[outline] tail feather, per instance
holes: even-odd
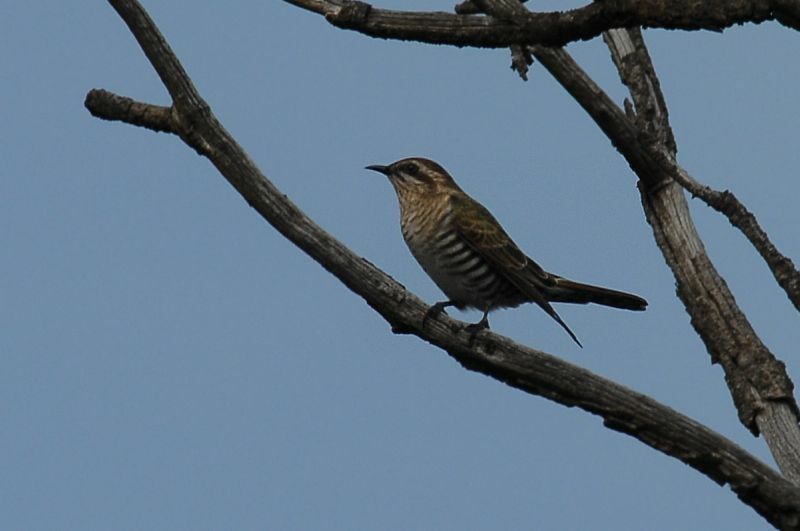
[[[548,301],[583,304],[592,303],[623,309],[638,311],[645,310],[648,303],[645,299],[632,294],[576,282],[560,277],[555,277],[555,286],[549,286],[545,291],[545,296]]]
[[[581,348],[583,348],[582,344],[574,333],[555,311],[551,307],[552,313],[548,312],[553,319],[564,329],[575,343]]]
[[[566,323],[562,319],[552,306],[545,299],[541,299],[535,301],[542,309],[562,327],[576,344],[581,348],[583,348],[582,344],[574,333]]]

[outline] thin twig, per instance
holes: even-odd
[[[727,190],[723,191],[717,191],[697,181],[671,157],[662,152],[662,164],[672,168],[671,173],[676,181],[694,197],[699,198],[709,206],[724,215],[732,225],[742,232],[766,263],[776,280],[796,309],[800,312],[800,273],[791,259],[782,254],[772,242],[767,234],[760,225],[757,219],[738,199],[733,193]]]
[[[456,6],[456,13],[460,13],[459,9],[487,14],[499,20],[522,24],[527,20],[530,13],[518,0],[475,0]],[[529,69],[533,62],[532,51],[528,45],[520,44],[510,45],[511,57],[511,69],[517,72],[523,81],[527,81]]]

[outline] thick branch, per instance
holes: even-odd
[[[421,322],[428,308],[422,301],[373,265],[358,256],[315,224],[265,178],[220,125],[207,117],[190,124],[207,143],[190,146],[201,152],[206,151],[212,162],[255,209],[278,230],[338,278],[386,319],[396,332],[411,333],[445,350],[466,368],[482,373],[529,393],[540,395],[569,407],[575,406],[602,417],[607,427],[630,435],[649,445],[690,465],[719,484],[728,483],[742,500],[753,507],[776,525],[800,528],[800,492],[767,466],[730,441],[675,411],[647,397],[545,353],[519,345],[507,338],[489,332],[482,334],[472,342],[462,323],[444,315],[422,327]],[[103,90],[94,90],[86,97],[87,106],[94,116],[127,122],[126,110],[129,100]],[[149,127],[154,125],[131,119],[128,123]],[[188,135],[176,130],[183,139]]]
[[[514,22],[518,20],[522,23],[530,19],[532,13],[518,0],[472,0],[479,12],[490,15],[496,19]],[[458,5],[455,12],[458,13]]]
[[[574,41],[592,39],[608,29],[640,26],[668,29],[720,31],[735,24],[758,23],[780,17],[781,22],[790,24],[792,9],[787,1],[747,0],[722,0],[701,2],[694,0],[607,0],[592,3],[577,9],[561,12],[535,13],[524,10],[528,15],[516,17],[513,22],[486,16],[463,15],[440,12],[414,12],[377,9],[366,3],[346,0],[284,0],[294,5],[323,15],[334,25],[375,37],[452,45],[496,48],[519,44],[538,44],[552,46],[562,46]]]
[[[628,162],[641,181],[645,210],[659,246],[675,276],[678,293],[713,361],[722,365],[741,420],[753,433],[758,433],[757,416],[770,401],[784,402],[796,413],[792,384],[782,363],[774,357],[758,338],[744,315],[739,309],[726,285],[713,266],[696,231],[684,197],[672,178],[669,168],[665,168],[640,141],[640,133],[624,113],[580,68],[564,50],[535,47],[535,56],[554,76],[592,117]]]
[[[640,138],[660,165],[666,168],[671,177],[693,195],[727,217],[731,224],[740,230],[764,259],[776,280],[784,290],[796,309],[800,310],[800,274],[790,259],[778,251],[754,216],[730,191],[718,192],[698,182],[675,162],[676,148],[674,138],[668,120],[666,104],[640,31],[635,30],[612,30],[605,33],[604,37],[612,51],[612,55],[625,85],[629,87],[636,106],[636,113],[632,116],[640,133]]]
[[[458,14],[466,15],[469,14],[485,14],[483,13],[493,14],[486,8],[486,0],[466,0],[456,5],[454,11]],[[517,6],[526,3],[529,0],[497,0],[497,2],[502,2],[503,4],[507,4],[511,2],[516,2]],[[511,6],[511,9],[517,10],[516,6]]]
[[[773,5],[777,20],[782,24],[796,30],[800,30],[800,3],[796,0],[773,0]]]
[[[397,331],[414,334],[444,349],[468,369],[481,372],[524,391],[540,395],[568,406],[576,406],[602,417],[608,427],[626,433],[659,450],[683,461],[719,483],[729,483],[738,496],[776,526],[786,529],[800,529],[800,492],[775,472],[731,442],[688,418],[644,396],[539,351],[524,347],[493,333],[481,334],[473,344],[459,322],[444,316],[431,321],[423,331],[421,322],[427,308],[420,300],[366,260],[359,257],[315,224],[262,175],[247,155],[216,119],[197,93],[188,77],[148,16],[135,0],[109,0],[126,22],[175,99],[172,111],[173,119],[166,122],[191,147],[208,158],[247,201],[257,211],[280,232],[333,274],[383,316]],[[105,118],[126,119],[131,103],[104,91],[91,91],[86,101],[90,111]]]
[[[662,146],[674,157],[678,150],[669,120],[667,105],[651,60],[639,28],[631,29],[613,29],[604,33],[603,37],[612,53],[612,57],[623,83],[628,87],[636,109],[628,113],[628,118],[633,121],[639,133],[640,142],[646,146],[657,145]]]
[[[639,178],[655,188],[669,183],[669,177],[652,158],[639,142],[637,129],[610,97],[595,83],[564,49],[534,46],[534,55],[587,113],[607,136],[613,145],[624,157]]]
[[[659,202],[648,203],[645,187],[642,187],[645,209],[657,240],[678,282],[679,293],[712,357],[718,353],[741,418],[763,433],[765,439],[782,471],[795,482],[800,481],[800,426],[785,421],[786,417],[794,417],[794,403],[776,397],[791,395],[792,389],[784,365],[773,357],[755,334],[724,283],[708,259],[696,233],[683,195],[668,191],[662,192],[665,197],[672,196],[668,208],[660,211],[652,207]],[[666,102],[640,30],[617,29],[607,32],[604,36],[623,82],[628,87],[635,104],[635,111],[628,112],[639,131],[640,142],[674,180],[688,175],[675,161],[677,148],[669,122]],[[735,349],[749,348],[750,352],[734,352],[723,344],[723,340],[710,332],[717,327],[710,323],[723,320],[732,333],[738,333]],[[709,315],[705,310],[709,303],[716,311]],[[763,395],[763,390],[771,388],[774,395]],[[741,372],[750,377],[746,382],[741,376]],[[698,279],[705,279],[701,286]]]

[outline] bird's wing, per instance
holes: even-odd
[[[460,237],[474,250],[496,267],[497,272],[506,277],[509,282],[538,302],[540,298],[545,302],[539,286],[543,287],[554,283],[553,277],[525,255],[507,234],[499,223],[487,209],[469,197],[458,196],[450,198],[454,203],[454,210],[460,213],[455,218],[456,229]]]
[[[580,344],[576,337],[548,302],[543,293],[543,288],[555,285],[555,278],[544,270],[521,251],[490,212],[478,202],[467,196],[451,196],[453,207],[460,215],[454,216],[456,231],[466,244],[495,266],[495,272],[505,278],[533,302],[537,304],[563,327],[576,343]]]

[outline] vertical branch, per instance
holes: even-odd
[[[678,151],[673,132],[670,126],[666,101],[661,90],[659,81],[639,28],[632,29],[613,29],[603,33],[603,38],[612,52],[612,58],[623,82],[629,89],[635,108],[629,110],[628,117],[632,118],[646,145],[660,144],[674,157]]]
[[[782,472],[794,482],[800,482],[800,428],[797,423],[797,410],[793,396],[793,385],[782,362],[776,359],[759,338],[711,261],[695,228],[683,192],[675,184],[654,188],[643,179],[640,189],[647,219],[651,225],[658,245],[675,276],[678,294],[691,318],[692,324],[705,344],[713,362],[721,364],[741,420],[754,433],[762,433]],[[628,114],[636,126],[640,144],[663,165],[664,159],[670,163],[666,170],[672,180],[682,177],[675,159],[677,148],[669,122],[666,102],[640,29],[612,29],[603,34],[622,81],[628,88],[634,103],[633,107],[628,106]]]
[[[793,385],[786,372],[784,364],[775,358],[758,337],[709,258],[694,225],[682,190],[675,182],[681,175],[675,162],[677,146],[669,121],[667,106],[657,76],[640,30],[610,29],[604,35],[622,80],[629,90],[634,103],[626,102],[625,114],[563,49],[538,46],[527,47],[595,120],[639,177],[645,215],[653,230],[655,239],[676,279],[677,292],[691,318],[691,322],[706,346],[713,362],[721,364],[741,422],[755,434],[762,433],[782,471],[795,482],[800,481],[800,428],[797,424],[797,408],[793,394]],[[523,21],[528,11],[515,0],[472,0],[472,8],[506,21]]]

